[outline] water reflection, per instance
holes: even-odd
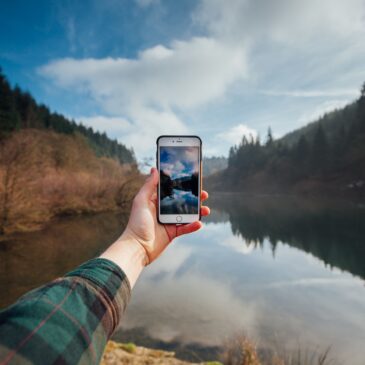
[[[115,337],[144,345],[176,350],[180,356],[192,359],[211,359],[215,357],[223,341],[236,333],[244,331],[258,340],[261,347],[269,347],[276,343],[284,344],[288,349],[299,347],[313,349],[332,347],[331,356],[346,364],[345,359],[351,358],[351,364],[362,364],[365,357],[363,346],[365,342],[365,294],[363,278],[365,278],[365,209],[351,203],[317,202],[306,200],[244,196],[225,194],[211,197],[212,214],[206,221],[205,228],[196,234],[179,238],[158,261],[146,269],[136,287],[120,332]],[[63,274],[84,261],[98,254],[120,234],[127,217],[113,214],[61,220],[42,232],[19,235],[0,243],[0,268],[1,306],[8,304],[25,291]]]
[[[215,210],[228,214],[232,229],[232,233],[243,238],[245,242],[251,242],[261,245],[266,237],[270,241],[274,255],[278,241],[284,242],[303,251],[310,253],[332,267],[337,267],[365,279],[365,207],[351,202],[305,200],[296,198],[270,197],[256,197],[244,196],[239,199],[232,194],[221,194],[212,198],[210,203]]]
[[[128,217],[124,214],[104,213],[102,214],[69,218],[53,222],[44,231],[16,234],[0,242],[0,286],[1,290],[0,301],[0,308],[7,306],[16,300],[20,295],[57,277],[62,275],[76,267],[81,263],[100,254],[105,247],[118,237],[126,223]]]
[[[121,331],[116,337],[169,349],[173,343],[180,356],[189,358],[192,351],[205,358],[197,344],[213,350],[232,335],[244,331],[259,341],[262,347],[270,347],[280,343],[287,348],[297,349],[298,345],[311,350],[332,346],[332,356],[340,361],[350,357],[353,364],[361,364],[364,357],[365,325],[363,318],[365,311],[365,293],[362,281],[348,273],[362,276],[364,252],[361,244],[365,237],[365,230],[359,223],[363,217],[363,211],[352,205],[317,204],[295,200],[248,198],[236,196],[217,196],[210,201],[214,214],[208,219],[204,230],[195,235],[180,238],[155,265],[147,269],[136,288]]]

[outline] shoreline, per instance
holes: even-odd
[[[64,210],[52,216],[48,219],[40,220],[36,222],[30,220],[28,221],[24,220],[11,222],[12,226],[21,227],[17,229],[12,229],[5,233],[0,234],[0,243],[5,240],[11,239],[14,235],[41,231],[45,229],[50,225],[61,221],[65,219],[72,219],[80,217],[86,217],[106,213],[125,214],[129,214],[129,207],[125,206],[126,207],[119,207],[95,209],[90,208],[74,209]],[[318,204],[334,204],[338,203],[347,204],[353,204],[360,208],[365,208],[365,200],[359,199],[355,197],[341,196],[320,196],[292,193],[269,193],[259,192],[237,191],[225,191],[213,190],[209,191],[210,197],[210,201],[225,196],[235,196],[246,197],[250,199],[291,199],[306,202],[304,203],[315,202]]]

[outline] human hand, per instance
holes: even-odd
[[[157,188],[159,177],[158,172],[156,168],[152,168],[150,175],[134,199],[129,221],[121,239],[134,239],[142,246],[145,251],[147,258],[147,264],[153,262],[164,250],[171,241],[178,236],[190,233],[199,230],[202,226],[202,222],[198,221],[192,223],[179,225],[168,224],[160,224],[157,220]],[[201,206],[201,216],[209,215],[210,209],[206,206]],[[207,200],[208,196],[207,191],[202,191],[201,196],[201,201]]]

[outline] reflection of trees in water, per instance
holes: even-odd
[[[83,216],[61,219],[54,222],[41,231],[15,234],[0,242],[0,286],[1,290],[0,303],[0,308],[10,304],[25,292],[64,274],[73,269],[85,261],[97,256],[112,242],[120,235],[128,220],[128,214],[108,212],[95,215]]]
[[[160,172],[161,192],[161,199],[162,199],[168,196],[172,196],[174,189],[191,192],[194,196],[198,196],[199,192],[199,180],[198,173],[194,173],[189,176],[185,176],[181,178],[171,179],[171,177],[161,170]]]
[[[325,202],[321,203],[312,201],[293,198],[251,197],[225,194],[217,196],[210,200],[211,207],[220,209],[228,213],[233,234],[242,236],[246,241],[255,242],[261,245],[266,238],[270,241],[274,254],[278,242],[281,241],[309,253],[319,258],[325,263],[334,266],[365,278],[365,267],[364,263],[365,253],[365,210],[349,202]]]

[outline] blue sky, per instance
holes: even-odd
[[[2,3],[0,15],[0,64],[12,84],[17,83],[52,109],[100,130],[134,148],[139,159],[154,155],[156,137],[161,134],[197,134],[202,137],[204,155],[227,155],[230,146],[239,142],[243,134],[259,134],[263,139],[269,125],[277,137],[303,125],[330,110],[342,106],[358,97],[360,86],[365,80],[365,0],[306,0],[273,0],[269,2],[262,0],[111,0],[99,1],[95,0],[73,1],[39,0],[35,2],[15,1]]]

